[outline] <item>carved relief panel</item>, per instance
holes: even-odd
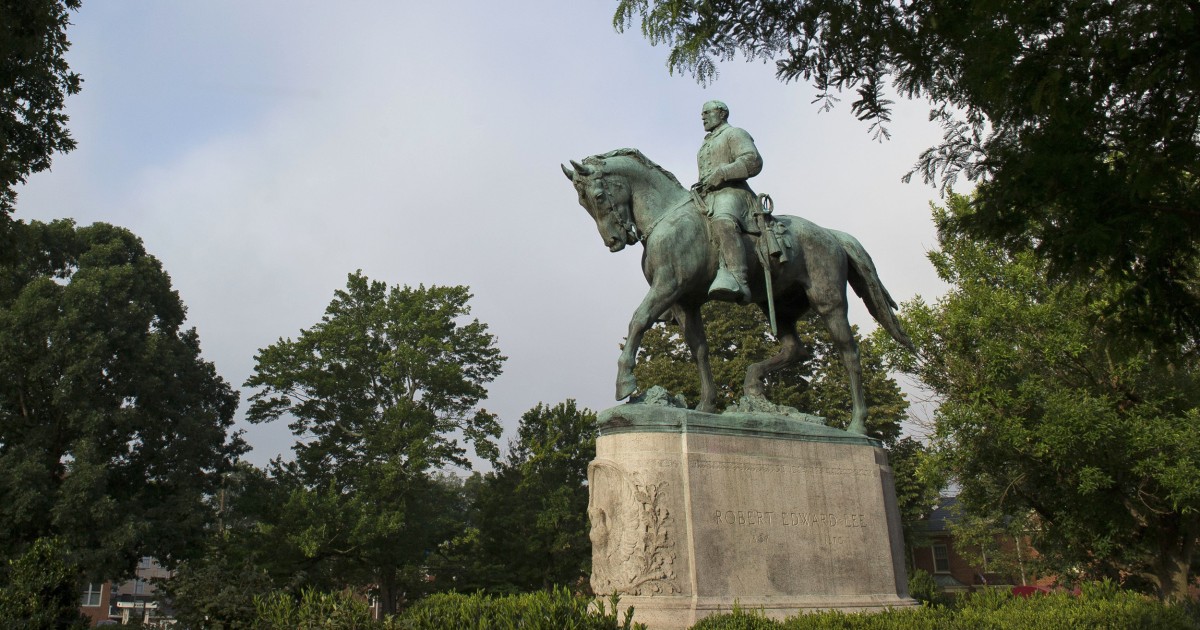
[[[588,513],[591,524],[590,536],[593,548],[592,587],[597,594],[650,595],[668,595],[680,592],[674,566],[676,558],[676,537],[674,520],[667,506],[668,482],[646,483],[639,473],[626,471],[612,462],[597,459],[589,465],[588,475],[590,492]]]

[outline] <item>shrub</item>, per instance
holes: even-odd
[[[492,597],[478,593],[469,595],[453,593],[435,594],[419,602],[402,614],[389,620],[388,630],[441,630],[447,628],[489,630],[622,630],[645,629],[644,625],[631,623],[632,608],[619,619],[617,598],[611,598],[609,607],[591,598],[574,596],[566,587],[552,590],[508,596]]]
[[[379,627],[377,623],[371,620],[369,608],[366,602],[347,593],[326,593],[305,588],[298,597],[285,591],[275,591],[267,595],[254,597],[256,618],[252,627],[256,630],[365,630]]]
[[[56,539],[42,539],[36,540],[23,555],[10,562],[0,578],[0,627],[13,630],[71,630],[87,628],[88,622],[79,611],[80,595],[79,580],[81,576],[76,566],[68,559],[62,544]]]
[[[1066,593],[1055,593],[1029,598],[1015,598],[1006,590],[991,590],[977,593],[963,599],[956,615],[956,627],[971,627],[1005,629],[1028,628],[1032,630],[1084,629],[1175,630],[1196,630],[1198,626],[1183,607],[1167,605],[1146,596],[1129,591],[1119,591],[1113,584],[1084,585],[1079,597]]]
[[[908,578],[908,590],[910,595],[920,603],[928,605],[937,604],[941,602],[941,597],[938,590],[938,586],[933,576],[929,573],[920,569],[915,569]]]
[[[962,597],[954,608],[939,606],[889,610],[881,613],[844,613],[836,611],[808,614],[790,618],[782,625],[787,630],[1089,630],[1095,629],[1126,630],[1200,630],[1200,625],[1184,606],[1168,605],[1131,591],[1120,591],[1110,584],[1085,586],[1079,596],[1063,593],[1054,593],[1028,598],[1016,598],[1007,590],[995,589],[985,590]]]
[[[761,611],[752,610],[748,611],[742,609],[735,603],[732,612],[708,616],[692,626],[691,630],[779,630],[783,627],[781,623],[775,620],[767,618]]]

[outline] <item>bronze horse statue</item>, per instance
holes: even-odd
[[[670,173],[634,149],[620,149],[571,162],[573,168],[561,167],[578,192],[579,202],[593,218],[604,242],[613,253],[641,241],[643,245],[642,269],[650,288],[631,318],[627,337],[618,362],[616,399],[626,399],[638,390],[633,370],[643,334],[669,311],[679,325],[700,372],[701,393],[697,411],[714,412],[716,391],[710,368],[708,348],[700,311],[718,268],[719,253],[711,237],[708,220],[689,191]],[[765,400],[763,378],[771,372],[799,362],[808,356],[795,330],[796,321],[811,308],[821,316],[848,373],[853,407],[849,432],[865,434],[866,407],[858,347],[847,318],[847,282],[863,300],[872,316],[897,342],[915,353],[915,348],[893,312],[897,306],[880,281],[873,263],[862,245],[849,234],[824,228],[797,216],[775,216],[786,228],[786,243],[793,254],[786,262],[773,264],[772,283],[781,349],[777,354],[748,368],[743,387],[747,397]],[[763,268],[761,264],[750,264],[751,301],[766,310],[768,298]],[[755,252],[754,244],[746,240],[745,251]]]

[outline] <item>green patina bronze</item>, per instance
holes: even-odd
[[[614,253],[640,241],[644,247],[642,269],[650,288],[632,317],[619,360],[615,397],[620,401],[639,392],[633,369],[642,337],[655,321],[666,318],[677,322],[698,366],[702,394],[696,410],[710,416],[715,407],[716,388],[712,378],[700,306],[710,299],[755,303],[765,310],[773,300],[778,322],[779,353],[748,368],[744,383],[745,396],[754,404],[765,403],[763,379],[768,374],[809,357],[795,330],[796,321],[811,309],[820,314],[847,371],[853,406],[850,433],[865,434],[866,407],[858,348],[847,318],[847,282],[863,300],[872,316],[898,343],[916,352],[894,313],[896,304],[883,286],[869,254],[853,236],[789,215],[774,219],[773,234],[790,256],[766,257],[766,265],[747,265],[746,252],[756,252],[756,237],[746,232],[744,208],[729,211],[714,190],[735,189],[737,198],[754,196],[744,181],[762,166],[749,134],[727,125],[728,110],[720,102],[709,102],[701,115],[709,134],[698,158],[703,180],[689,191],[671,174],[635,149],[620,149],[586,158],[562,169],[578,193],[579,202],[593,218],[605,244]],[[723,273],[735,275],[732,291],[717,281]],[[703,206],[719,205],[710,221]]]
[[[727,411],[721,415],[686,409],[681,399],[672,397],[656,385],[637,401],[607,409],[598,414],[597,425],[601,436],[629,433],[663,433],[723,435],[789,440],[882,446],[879,441],[860,434],[826,426],[823,418],[801,413],[793,409],[774,407],[760,411]]]

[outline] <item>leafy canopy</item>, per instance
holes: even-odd
[[[717,62],[743,54],[750,59],[775,60],[779,79],[811,81],[826,108],[844,91],[853,90],[852,112],[882,137],[891,113],[888,82],[901,97],[928,99],[944,128],[944,141],[922,153],[913,171],[948,190],[960,175],[979,182],[973,212],[953,217],[962,232],[1011,247],[1029,245],[1047,264],[1049,277],[1093,278],[1102,270],[1112,293],[1105,315],[1121,314],[1120,329],[1143,336],[1171,339],[1200,332],[1200,127],[1200,6],[1189,0],[1098,2],[1090,0],[1046,0],[1041,2],[842,0],[619,0],[613,24],[622,31],[637,21],[650,42],[670,45],[669,69],[693,73],[702,83],[716,78]]]
[[[12,223],[19,245],[0,267],[0,383],[0,531],[0,557],[12,558],[38,539],[56,537],[77,557],[82,568],[95,577],[113,577],[132,570],[138,555],[154,555],[166,564],[193,554],[214,514],[204,499],[217,489],[221,475],[245,446],[237,434],[229,435],[238,396],[201,357],[197,332],[183,328],[185,309],[158,260],[146,253],[141,240],[127,230],[100,223],[78,229],[69,219],[48,223]]]
[[[449,514],[433,508],[455,493],[431,473],[448,465],[468,466],[465,451],[455,438],[458,433],[474,445],[477,456],[495,461],[500,427],[495,416],[475,406],[486,396],[486,385],[499,375],[504,360],[485,324],[468,319],[470,293],[466,287],[388,287],[357,272],[349,275],[345,289],[337,291],[321,320],[294,339],[281,339],[258,353],[255,371],[245,384],[258,390],[251,398],[248,420],[261,423],[287,417],[296,437],[294,462],[274,462],[272,472],[289,494],[269,532],[307,582],[320,586],[377,585],[385,613],[398,603],[402,576],[415,586],[424,578],[418,572],[423,559],[457,530]]]
[[[577,408],[575,401],[569,400],[552,407],[540,403],[521,416],[516,441],[510,443],[508,454],[495,471],[484,476],[475,501],[481,565],[478,569],[480,585],[494,592],[511,592],[535,590],[557,585],[573,586],[587,579],[591,558],[591,544],[589,539],[587,469],[595,455],[596,415],[590,410]]]
[[[340,472],[390,456],[413,473],[452,464],[467,466],[465,452],[449,434],[461,430],[482,458],[494,459],[498,453],[490,439],[499,434],[495,417],[473,407],[487,395],[485,386],[499,375],[504,360],[485,324],[477,320],[461,321],[469,312],[470,293],[466,287],[388,287],[357,272],[349,275],[345,290],[338,290],[320,322],[293,340],[281,340],[258,352],[256,369],[245,385],[260,389],[252,396],[247,418],[252,422],[267,422],[288,415],[293,433],[306,439],[295,444],[298,463],[310,479],[339,479]]]
[[[934,441],[935,460],[943,472],[961,484],[960,505],[975,519],[1033,533],[1033,543],[1049,569],[1061,575],[1132,580],[1171,598],[1184,595],[1200,527],[1200,365],[1193,356],[1141,340],[1109,334],[1096,318],[1107,306],[1085,285],[1053,281],[1044,262],[1030,249],[1012,251],[977,242],[958,231],[959,217],[976,209],[966,198],[952,197],[946,209],[936,211],[940,249],[931,255],[938,273],[953,288],[932,306],[918,300],[903,307],[904,325],[922,352],[917,360],[898,352],[892,356],[898,366],[922,379],[940,398]]]
[[[79,91],[81,83],[79,75],[70,71],[64,56],[70,44],[66,37],[70,11],[80,8],[80,0],[21,0],[0,3],[0,225],[7,218],[15,198],[14,186],[25,181],[29,175],[49,168],[53,153],[71,151],[76,145],[65,126],[68,119],[62,112],[66,97]]]

